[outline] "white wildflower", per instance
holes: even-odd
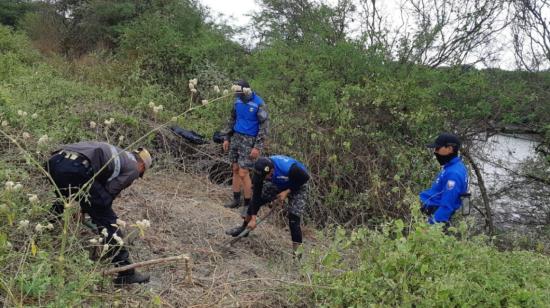
[[[163,110],[163,105],[160,105],[153,107],[153,111],[155,114]]]
[[[220,91],[220,90],[219,86],[215,85],[213,89],[214,89],[214,92],[219,93]]]
[[[118,225],[124,228],[125,226],[126,228],[126,222],[122,220],[117,218],[116,223]]]
[[[29,223],[29,221],[27,220],[22,220],[18,222],[19,226],[19,227],[24,228],[28,227]]]
[[[155,107],[155,103],[152,101],[150,101],[148,105],[148,106],[152,108]]]
[[[7,120],[3,120],[1,124],[3,128],[4,127],[6,127],[10,124],[9,123]]]
[[[38,141],[38,144],[46,144],[49,140],[49,139],[48,135],[44,135],[40,137]]]
[[[196,78],[189,80],[190,84],[191,83],[196,87],[198,83],[198,79]]]
[[[208,104],[208,100],[206,99],[204,99],[201,101],[202,105],[207,105]]]
[[[136,225],[141,228],[146,229],[144,228],[149,228],[150,226],[150,221],[146,219],[142,219],[144,220],[138,221],[137,220]]]
[[[240,92],[242,91],[242,87],[238,85],[232,85],[231,90],[234,92]]]
[[[49,223],[43,227],[48,230],[53,230],[54,228],[53,224],[51,223]]]
[[[243,87],[242,90],[245,95],[249,95],[252,94],[252,89],[247,87]]]
[[[38,114],[37,113],[33,113],[31,116],[32,119],[37,119],[38,118]]]
[[[104,123],[107,127],[108,126],[112,125],[112,122],[109,120],[105,120]]]
[[[107,238],[108,236],[108,232],[106,228],[103,228],[101,232],[101,235],[103,235],[103,237]]]
[[[224,89],[223,93],[224,97],[226,95],[228,95],[229,91],[226,89]]]
[[[118,142],[123,142],[125,137],[122,135],[120,136],[119,136],[118,140],[120,141]]]
[[[8,249],[11,249],[12,248],[12,244],[8,241],[6,241],[6,244],[5,244]]]
[[[105,254],[108,250],[109,248],[109,244],[104,244],[102,250],[101,255]]]
[[[22,189],[23,185],[18,182],[13,186],[13,190],[15,191],[19,191],[18,190]]]
[[[38,203],[39,199],[37,195],[35,194],[29,194],[29,195],[28,199],[30,203]]]
[[[38,232],[42,232],[44,228],[41,224],[37,224],[35,227],[35,231]]]
[[[193,83],[190,82],[188,86],[189,86],[190,91],[196,90]]]
[[[10,191],[14,190],[15,183],[12,181],[9,181],[5,182],[5,189],[9,191]]]
[[[26,114],[27,113],[21,110],[18,110],[17,113],[19,116],[25,116]]]
[[[195,94],[198,92],[197,89],[191,89],[191,91],[194,95]]]
[[[30,134],[27,132],[23,132],[22,136],[24,140],[25,139],[29,139],[30,138]]]
[[[115,233],[113,236],[113,238],[120,246],[124,245],[124,242],[122,238],[118,236],[119,235]]]
[[[89,122],[89,127],[93,129],[95,129],[97,125],[96,122],[92,121]]]
[[[90,243],[94,245],[98,244],[98,240],[94,238],[93,238],[89,240],[89,244]]]
[[[174,117],[171,118],[172,123],[173,122],[177,122],[178,118],[174,116]]]

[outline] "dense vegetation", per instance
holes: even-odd
[[[486,238],[444,237],[439,230],[428,228],[411,216],[419,204],[412,201],[416,193],[428,184],[436,169],[432,158],[422,146],[442,130],[455,131],[465,139],[466,146],[480,132],[495,132],[510,124],[535,130],[543,140],[540,150],[547,154],[535,176],[544,181],[550,181],[550,102],[550,72],[481,70],[465,65],[435,67],[394,58],[381,45],[366,45],[362,39],[350,39],[338,24],[339,9],[313,3],[295,10],[285,1],[263,1],[263,10],[254,18],[263,38],[252,51],[228,39],[235,30],[212,22],[206,9],[190,1],[71,1],[65,0],[48,3],[20,1],[0,3],[0,68],[0,115],[2,123],[0,183],[20,182],[23,188],[14,189],[8,184],[0,190],[0,294],[9,305],[77,305],[83,301],[94,302],[89,290],[100,279],[73,231],[62,235],[33,231],[36,224],[46,225],[48,205],[53,198],[38,167],[55,145],[85,139],[105,140],[127,146],[153,128],[192,107],[203,106],[178,119],[179,125],[210,135],[224,126],[231,100],[230,96],[202,106],[202,101],[221,97],[233,80],[245,77],[268,104],[271,118],[270,136],[267,153],[286,153],[306,162],[313,174],[314,189],[308,215],[310,222],[320,227],[333,224],[385,226],[381,231],[358,229],[349,234],[338,228],[332,245],[314,255],[304,266],[314,272],[311,284],[324,286],[313,290],[308,298],[324,305],[357,306],[378,303],[389,305],[515,305],[536,306],[549,301],[550,265],[547,256],[529,252],[498,252]],[[198,78],[197,93],[191,93],[187,80]],[[165,109],[154,113],[150,103]],[[411,222],[403,236],[403,221]],[[113,117],[115,125],[103,122]],[[14,141],[27,151],[24,155]],[[77,226],[65,225],[67,231]]]

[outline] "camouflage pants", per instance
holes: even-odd
[[[307,183],[300,187],[297,191],[291,191],[288,196],[288,201],[285,208],[288,212],[297,216],[301,217],[305,209],[307,202],[308,192],[309,188]],[[274,184],[270,182],[264,182],[262,193],[260,206],[264,205],[277,199],[277,195],[283,190],[280,189]]]
[[[254,161],[250,157],[250,153],[255,144],[256,137],[244,135],[239,133],[235,133],[231,138],[230,142],[229,155],[229,159],[231,163],[238,163],[239,167],[247,169],[252,169],[254,165]]]

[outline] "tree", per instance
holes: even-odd
[[[516,62],[518,67],[532,71],[537,71],[550,66],[550,1],[546,0],[514,0],[513,4],[516,11],[514,17],[512,26],[513,40]]]
[[[279,38],[289,42],[294,42],[315,41],[327,43],[333,45],[345,39],[347,27],[351,20],[351,15],[356,9],[351,0],[340,0],[335,6],[331,6],[321,3],[319,4],[309,0],[262,0],[260,4],[261,8],[261,12],[253,17],[256,30],[262,43],[268,43],[275,39]]]
[[[10,1],[0,1],[0,24],[16,27],[20,19],[27,13],[32,12],[37,10],[41,4],[32,1],[26,0],[14,0]]]

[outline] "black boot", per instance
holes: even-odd
[[[238,193],[234,192],[233,195],[233,200],[230,202],[224,205],[224,207],[229,208],[238,208],[241,204],[241,194],[239,191]]]
[[[236,237],[240,235],[246,228],[246,223],[245,223],[241,226],[235,227],[226,231],[225,233],[228,235],[231,235],[232,237]],[[248,233],[247,233],[242,237],[247,237],[248,235]]]
[[[144,283],[149,282],[150,276],[146,274],[142,274],[132,269],[120,272],[118,275],[113,281],[115,285],[126,285],[136,283]],[[116,251],[116,255],[113,257],[112,262],[116,267],[120,267],[128,265],[132,263],[130,259],[129,252],[126,247],[122,246],[113,246],[113,251]],[[119,230],[115,232],[121,237],[123,237],[123,233]]]
[[[150,276],[147,274],[143,274],[138,272],[134,270],[127,270],[129,271],[124,271],[119,273],[117,277],[113,280],[113,283],[118,286],[127,285],[137,283],[146,283],[150,281]]]

